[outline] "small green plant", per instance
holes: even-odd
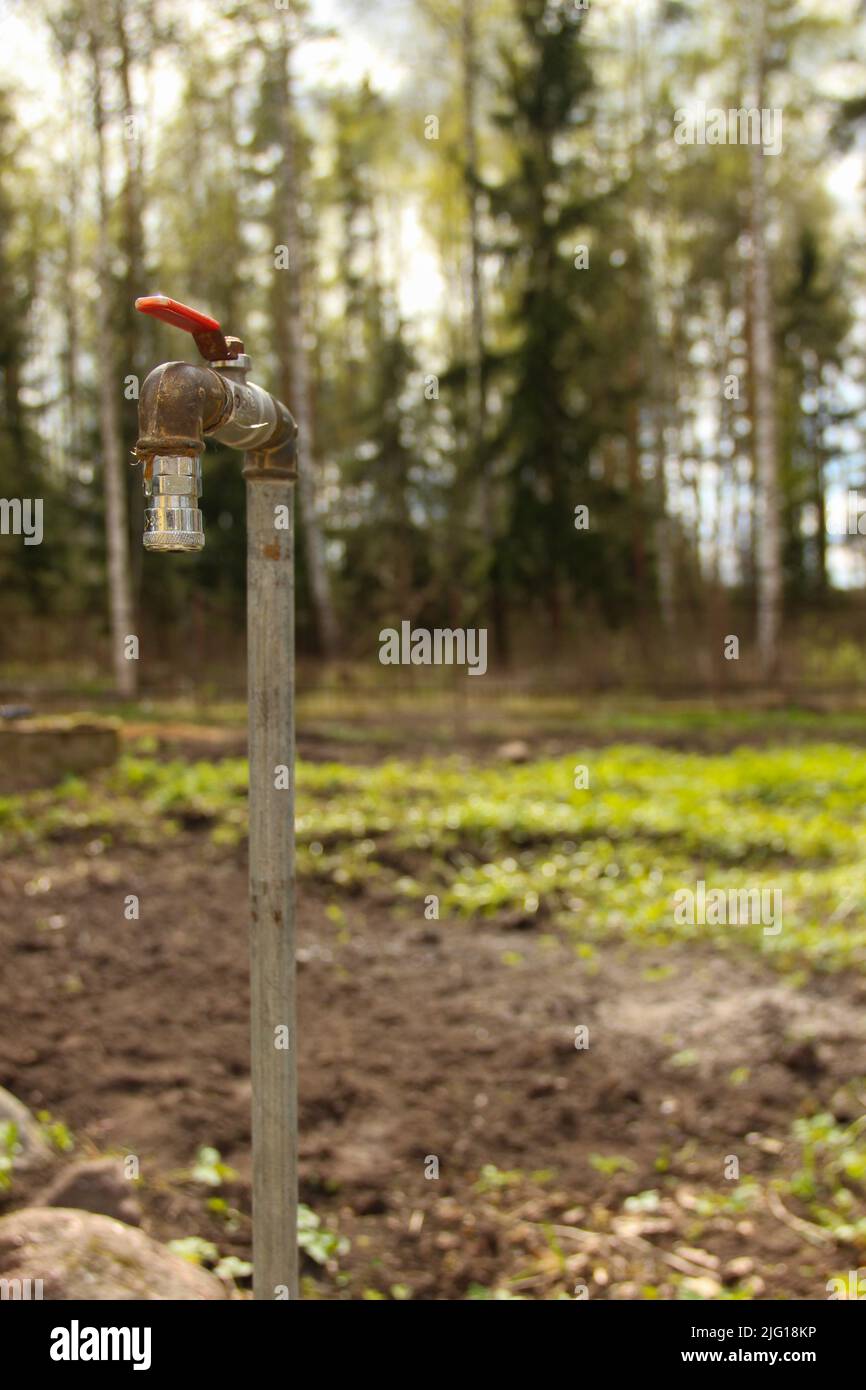
[[[18,1151],[18,1126],[12,1121],[0,1122],[0,1190],[7,1190],[11,1187],[15,1155]]]
[[[660,1193],[654,1189],[648,1189],[626,1198],[623,1204],[624,1210],[631,1213],[649,1213],[658,1211],[661,1205]]]
[[[182,1258],[193,1264],[211,1267],[215,1265],[219,1258],[217,1246],[212,1242],[196,1235],[174,1239],[168,1242],[168,1248]]]
[[[243,1223],[243,1218],[241,1212],[230,1205],[223,1197],[214,1196],[207,1199],[206,1206],[208,1211],[222,1220],[225,1230],[229,1234],[233,1234],[240,1230]]]
[[[191,1171],[191,1177],[193,1181],[215,1187],[221,1186],[225,1182],[234,1182],[238,1176],[235,1170],[223,1162],[218,1150],[209,1146],[203,1146],[197,1151],[196,1162]]]
[[[248,1279],[252,1273],[252,1264],[234,1255],[220,1256],[218,1248],[213,1242],[198,1236],[189,1236],[168,1241],[168,1248],[185,1260],[200,1267],[211,1269],[215,1275],[227,1281],[237,1282],[242,1279]]]
[[[67,1125],[61,1121],[54,1120],[49,1111],[39,1111],[37,1117],[46,1140],[52,1148],[61,1153],[69,1153],[74,1147],[74,1139]]]
[[[794,1122],[794,1134],[800,1145],[800,1166],[786,1186],[788,1191],[808,1207],[813,1220],[833,1231],[838,1239],[861,1243],[866,1242],[866,1217],[860,1215],[866,1190],[866,1116],[849,1125],[840,1125],[832,1114],[820,1113]]]
[[[633,1172],[637,1169],[635,1164],[628,1156],[616,1155],[603,1155],[594,1152],[589,1159],[590,1165],[597,1171],[607,1176],[612,1176],[619,1172]]]
[[[253,1268],[251,1263],[236,1256],[231,1255],[220,1258],[214,1268],[214,1272],[218,1277],[236,1282],[242,1279],[248,1279],[252,1276]]]
[[[525,1175],[522,1170],[501,1170],[492,1164],[486,1164],[481,1168],[479,1177],[474,1186],[474,1190],[480,1194],[518,1185],[524,1181]]]
[[[301,1250],[317,1263],[323,1266],[332,1264],[338,1257],[347,1253],[350,1248],[348,1239],[326,1229],[322,1226],[320,1218],[306,1205],[300,1204],[298,1208],[298,1245]]]

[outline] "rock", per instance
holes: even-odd
[[[11,1093],[0,1086],[0,1157],[8,1153],[8,1126],[14,1126],[14,1141],[11,1155],[14,1169],[24,1172],[45,1166],[52,1161],[54,1154],[44,1137],[41,1127],[27,1107]]]
[[[625,1300],[632,1301],[640,1299],[641,1295],[639,1284],[629,1281],[612,1285],[609,1292],[609,1297],[613,1300]]]
[[[701,1248],[677,1244],[674,1248],[674,1253],[692,1264],[714,1271],[718,1269],[720,1261],[717,1256]]]
[[[114,1218],[133,1226],[141,1225],[141,1210],[132,1182],[125,1177],[122,1159],[104,1158],[73,1163],[61,1171],[39,1199],[40,1206],[80,1209]]]
[[[681,1288],[698,1299],[716,1300],[721,1292],[721,1286],[717,1280],[709,1276],[698,1276],[696,1277],[688,1277],[682,1280]]]
[[[745,1278],[754,1273],[754,1262],[749,1256],[731,1258],[726,1264],[724,1274],[726,1281],[733,1281]]]
[[[0,1278],[42,1280],[42,1296],[47,1300],[129,1301],[134,1300],[218,1300],[228,1297],[224,1286],[214,1275],[187,1261],[141,1232],[109,1217],[80,1210],[30,1206],[0,1219]]]
[[[497,748],[496,755],[500,760],[513,763],[523,763],[528,761],[530,757],[530,748],[524,740],[512,740],[504,743]]]
[[[800,1040],[784,1050],[782,1059],[788,1069],[806,1078],[814,1078],[826,1071],[826,1067],[813,1039],[809,1038]]]

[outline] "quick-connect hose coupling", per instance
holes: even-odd
[[[204,545],[202,514],[198,504],[202,489],[200,456],[156,455],[146,462],[144,474],[144,491],[147,499],[143,540],[146,550],[165,552],[188,552],[201,550]]]

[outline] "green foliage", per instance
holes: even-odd
[[[13,1121],[3,1121],[0,1125],[0,1191],[7,1190],[11,1187],[15,1156],[18,1151],[18,1127]]]
[[[167,1247],[180,1257],[197,1266],[211,1269],[216,1276],[226,1281],[236,1282],[249,1279],[254,1271],[251,1263],[236,1256],[220,1256],[218,1248],[214,1242],[198,1236],[176,1238],[167,1242]]]
[[[349,1251],[350,1244],[347,1238],[339,1236],[322,1226],[321,1219],[306,1205],[300,1204],[298,1208],[298,1248],[317,1264],[336,1271],[338,1259]],[[248,1278],[252,1273],[252,1264],[233,1256],[220,1257],[218,1248],[214,1242],[198,1236],[189,1236],[171,1240],[168,1245],[174,1252],[192,1263],[212,1268],[218,1276],[235,1280]],[[202,1150],[203,1153],[214,1153],[214,1150]],[[209,1181],[200,1177],[197,1181]]]
[[[484,1193],[502,1188],[519,1185],[525,1179],[522,1170],[503,1171],[492,1164],[486,1164],[482,1168],[478,1179],[474,1185],[476,1192]]]
[[[221,1186],[225,1182],[231,1182],[237,1179],[237,1173],[228,1165],[223,1162],[218,1150],[212,1147],[206,1146],[199,1149],[196,1162],[191,1171],[191,1177],[193,1181],[215,1187]]]
[[[612,1176],[617,1173],[635,1171],[636,1165],[628,1156],[614,1155],[605,1155],[594,1153],[590,1155],[589,1161],[592,1168],[606,1176]]]
[[[168,1248],[190,1263],[201,1266],[205,1265],[213,1266],[219,1258],[217,1246],[212,1242],[198,1236],[188,1236],[174,1239],[168,1242]]]
[[[374,888],[420,914],[425,896],[439,894],[442,920],[471,920],[518,912],[530,923],[553,925],[571,934],[583,959],[593,943],[613,935],[654,946],[678,940],[713,941],[722,951],[747,944],[783,970],[866,968],[866,871],[861,854],[866,826],[866,755],[842,744],[811,744],[794,748],[740,748],[725,756],[684,753],[629,743],[520,766],[468,766],[460,759],[353,766],[335,763],[301,764],[298,770],[298,872],[336,889]],[[152,845],[187,828],[205,828],[219,847],[241,842],[246,834],[246,763],[242,758],[192,764],[127,757],[110,772],[87,783],[70,780],[56,791],[0,800],[0,834],[9,849],[56,838],[103,835]],[[768,889],[782,892],[783,928],[773,936],[757,926],[687,926],[674,921],[674,894],[700,880],[717,889]],[[349,932],[339,902],[328,911],[341,942]],[[590,788],[576,791],[572,772],[578,763],[590,767]]]
[[[298,1205],[298,1248],[319,1265],[333,1267],[341,1256],[347,1253],[350,1247],[348,1239],[337,1235],[322,1226],[321,1219],[310,1208],[303,1204]]]
[[[242,1279],[248,1279],[252,1276],[253,1264],[236,1256],[225,1256],[218,1260],[214,1268],[214,1272],[218,1277],[236,1282]]]
[[[66,93],[34,122],[14,86],[0,92],[0,287],[6,320],[0,355],[0,493],[45,499],[46,545],[3,547],[0,578],[15,615],[88,615],[89,632],[55,622],[57,648],[96,645],[105,578],[97,365],[109,360],[118,382],[188,348],[175,332],[133,314],[133,296],[157,285],[208,310],[247,339],[258,378],[309,414],[335,604],[351,642],[367,656],[384,620],[489,623],[500,657],[541,608],[558,643],[589,607],[611,626],[662,607],[661,553],[671,561],[668,598],[688,620],[690,600],[752,585],[757,529],[747,233],[747,151],[738,144],[681,146],[673,137],[671,114],[706,85],[724,106],[740,106],[748,49],[719,6],[650,0],[611,25],[604,8],[539,0],[429,0],[411,9],[415,57],[390,62],[399,20],[389,7],[366,33],[372,63],[345,62],[357,29],[338,14],[326,36],[305,13],[239,4],[173,7],[14,0],[12,16],[31,12],[48,40],[51,85]],[[768,105],[785,109],[785,145],[768,164],[781,524],[789,596],[824,601],[830,583],[819,513],[831,486],[856,480],[859,347],[851,332],[863,277],[856,238],[829,187],[832,113],[858,122],[861,107],[839,76],[860,38],[860,20],[769,4]],[[205,629],[237,627],[244,607],[243,483],[235,456],[210,449],[203,500],[209,545],[196,557],[141,556],[139,479],[128,470],[132,583],[146,645],[157,631],[166,659],[196,665]],[[94,186],[90,39],[100,51],[111,214],[102,294],[90,293],[98,224]],[[305,565],[310,517],[299,516],[298,631],[302,647],[313,644],[316,608]],[[291,270],[274,259],[285,243],[289,208],[299,223]],[[123,454],[136,438],[135,400],[123,395]],[[310,383],[301,403],[295,349],[302,333]],[[170,98],[146,113],[141,103],[157,77]],[[573,506],[591,507],[590,529],[575,536]],[[719,396],[729,373],[743,380],[737,399]],[[303,330],[293,295],[302,282],[306,301]],[[850,679],[859,667],[851,652],[839,669]],[[590,268],[577,268],[577,247],[589,250]],[[425,129],[430,104],[442,128]]]
[[[866,1188],[866,1118],[862,1118],[849,1125],[840,1124],[831,1114],[819,1113],[794,1122],[794,1136],[800,1147],[801,1165],[787,1185],[788,1190],[808,1207],[811,1216],[820,1226],[828,1228],[838,1241],[866,1246],[866,1216],[862,1215]]]
[[[36,1114],[44,1136],[51,1147],[57,1152],[63,1154],[71,1152],[75,1145],[74,1137],[66,1124],[62,1121],[54,1120],[49,1111],[41,1111]]]
[[[508,40],[494,121],[514,139],[504,177],[486,189],[499,233],[498,249],[509,274],[501,347],[494,362],[494,378],[505,389],[507,405],[493,446],[507,457],[507,503],[495,564],[511,593],[538,596],[557,623],[566,585],[575,594],[590,588],[612,599],[621,549],[617,527],[599,525],[602,509],[616,505],[616,493],[597,484],[589,464],[601,430],[591,385],[585,379],[594,358],[589,343],[611,272],[599,253],[591,275],[575,268],[575,243],[588,243],[588,230],[598,216],[598,192],[590,169],[593,92],[592,71],[584,33],[586,13],[575,7],[549,5],[548,0],[531,0],[517,8],[518,41]],[[574,502],[594,505],[595,523],[576,546],[572,522]]]

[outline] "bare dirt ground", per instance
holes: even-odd
[[[592,1297],[715,1296],[728,1289],[758,1297],[825,1298],[828,1276],[857,1266],[857,1253],[829,1241],[769,1189],[771,1179],[798,1166],[789,1130],[795,1116],[829,1108],[844,1122],[859,1112],[844,1084],[866,1073],[866,980],[836,975],[794,990],[747,954],[716,955],[698,946],[642,950],[612,942],[581,960],[573,941],[519,929],[406,919],[363,897],[345,900],[346,923],[338,928],[324,910],[336,895],[300,885],[299,964],[302,1198],[352,1246],[330,1269],[306,1263],[309,1296],[464,1298],[473,1286],[511,1286],[524,1297],[567,1296],[581,1282]],[[72,842],[0,866],[0,954],[8,982],[0,1026],[0,1084],[71,1127],[79,1153],[117,1151],[140,1155],[145,1229],[162,1240],[198,1234],[216,1242],[221,1253],[249,1256],[249,1121],[246,877],[242,854],[218,852],[203,834],[190,833],[157,852],[120,848],[102,856]],[[213,1145],[239,1175],[222,1193],[241,1215],[228,1223],[205,1206],[210,1192],[184,1175],[201,1145]],[[699,1193],[731,1194],[724,1165],[730,1155],[769,1192],[746,1211],[706,1212]],[[39,1196],[33,1179],[21,1178],[1,1203],[6,1210]],[[624,1212],[624,1199],[652,1188],[661,1195],[653,1210]],[[129,892],[141,897],[140,921],[125,921],[122,903]],[[589,1048],[575,1049],[575,1027],[589,1028]],[[425,1177],[431,1155],[439,1160],[439,1180]]]

